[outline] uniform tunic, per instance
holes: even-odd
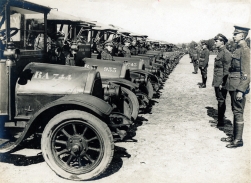
[[[237,100],[236,96],[238,91],[243,93],[247,92],[250,82],[250,51],[245,41],[243,40],[241,41],[240,41],[237,48],[234,52],[232,56],[231,65],[226,83],[226,88],[229,92],[231,97],[232,109],[234,116],[234,121],[237,122],[244,122],[243,116],[246,98],[244,94],[242,100]],[[245,75],[248,78],[244,78]]]
[[[126,46],[125,45],[122,49],[124,56],[125,57],[131,57],[131,53],[129,48]]]
[[[49,50],[48,53],[49,59],[49,63],[56,64],[65,65],[69,65],[69,57],[70,53],[69,51],[64,49],[65,48],[61,48],[57,47],[59,48]]]
[[[224,85],[226,81],[229,71],[230,64],[231,60],[231,53],[227,50],[225,46],[221,47],[223,48],[220,48],[218,53],[215,59],[214,66],[214,70],[212,86],[215,87],[219,87],[220,85]]]
[[[199,65],[198,63],[199,55],[200,54],[198,49],[191,49],[191,52],[190,53],[194,68],[195,73],[197,73]]]
[[[194,61],[199,59],[199,50],[197,49],[191,49],[190,56],[191,54],[191,59]]]
[[[203,49],[200,54],[199,59],[199,67],[204,67],[204,68],[208,66],[209,58],[209,51],[206,47],[206,49]]]
[[[212,84],[214,87],[215,91],[215,95],[218,102],[218,124],[224,124],[224,119],[226,108],[226,102],[225,102],[227,94],[227,91],[224,87],[228,74],[231,60],[231,53],[227,50],[225,46],[222,47],[218,49],[218,53],[215,59],[214,65],[214,69],[213,80]],[[220,89],[220,85],[224,86]]]
[[[203,78],[207,78],[207,70],[209,59],[209,51],[206,47],[206,49],[203,49],[200,54],[199,59],[199,67],[201,70],[201,74]],[[202,68],[203,66],[203,70]]]
[[[240,91],[244,93],[248,88],[249,87],[250,79],[250,51],[245,41],[242,41],[234,52],[232,56],[231,67],[230,66],[228,78],[226,84],[226,89],[229,91]],[[241,79],[241,75],[242,76],[246,74],[247,75],[247,79],[245,80]]]
[[[112,54],[111,56],[110,52],[107,52],[109,51],[105,49],[105,50],[102,51],[101,55],[101,59],[106,60],[114,60]]]

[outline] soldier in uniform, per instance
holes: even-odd
[[[226,101],[227,91],[224,87],[228,75],[231,59],[231,53],[227,50],[225,45],[228,41],[228,40],[224,35],[220,34],[219,34],[214,38],[215,42],[215,46],[218,50],[218,53],[215,59],[214,66],[214,72],[212,86],[214,87],[215,91],[215,95],[218,102],[218,120],[214,121],[209,121],[215,123],[210,126],[214,126],[219,127],[224,126],[224,116],[226,108],[225,99]]]
[[[234,148],[238,147],[243,146],[242,136],[244,125],[244,120],[243,116],[246,98],[245,95],[249,92],[250,78],[250,51],[245,40],[248,34],[249,28],[240,27],[235,25],[235,30],[233,34],[233,40],[238,45],[232,56],[231,65],[229,71],[228,77],[226,83],[226,88],[229,92],[231,97],[231,101],[232,109],[234,117],[233,122],[233,137],[222,138],[221,141],[230,142],[226,147],[229,148]]]
[[[250,49],[250,38],[247,38],[245,41],[247,42],[247,45]]]
[[[198,72],[198,62],[199,54],[198,45],[196,44],[194,44],[194,48],[192,49],[191,50],[191,58],[193,63],[194,69],[194,70],[193,74],[197,74]]]
[[[106,60],[114,60],[112,54],[113,46],[114,46],[112,42],[108,41],[110,42],[105,42],[104,45],[104,49],[101,53],[101,59]]]
[[[138,49],[137,46],[138,48],[137,41],[134,37],[134,39],[132,41],[131,45],[129,49],[130,49],[131,55],[137,55],[138,53],[137,54]]]
[[[129,48],[129,47],[131,43],[130,39],[126,39],[124,42],[125,45],[123,46],[122,50],[124,57],[131,57],[131,52]]]
[[[190,63],[193,63],[192,56],[192,51],[191,47],[188,51],[189,57],[191,59]]]
[[[201,42],[202,46],[202,50],[199,57],[199,69],[201,70],[202,80],[202,84],[198,87],[201,88],[206,88],[207,74],[207,70],[209,59],[209,51],[207,47],[207,42],[205,41],[203,41]]]
[[[50,63],[55,64],[65,65],[69,65],[70,50],[65,47],[64,44],[64,40],[65,34],[63,32],[59,31],[54,35],[54,43],[52,43],[51,48],[48,52],[49,60]]]

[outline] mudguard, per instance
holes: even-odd
[[[134,73],[133,72],[148,76],[149,77],[150,77],[152,81],[158,82],[158,80],[157,76],[156,76],[148,71],[144,70],[134,70],[130,72]]]
[[[102,83],[104,84],[108,84],[109,82],[117,84],[126,88],[130,89],[130,90],[138,88],[138,85],[137,84],[125,79],[119,78],[108,78],[106,79],[102,79]]]
[[[160,70],[160,71],[165,72],[165,67],[163,65],[155,63],[152,64],[152,65]]]
[[[104,101],[96,97],[90,96],[92,95],[82,94],[75,94],[77,95],[71,94],[73,95],[68,95],[60,98],[44,106],[33,115],[28,121],[21,136],[15,142],[11,144],[9,144],[5,147],[0,148],[0,153],[4,153],[10,151],[20,144],[22,141],[26,136],[29,129],[35,120],[40,117],[41,114],[46,113],[46,111],[53,108],[54,109],[58,107],[65,106],[70,106],[68,105],[75,106],[77,110],[80,107],[87,109],[87,111],[91,111],[97,115],[103,118],[107,118],[111,113],[113,108],[108,104]],[[71,107],[72,110],[75,107]]]
[[[127,63],[129,67],[130,70],[135,70],[139,69],[140,70],[144,70],[145,68],[144,60],[139,58],[129,57],[130,58],[126,57],[113,57],[115,61],[120,61],[122,62],[127,61]]]
[[[141,59],[144,61],[145,66],[149,66],[152,65],[152,61],[151,57],[146,56],[142,56],[134,55],[130,58],[134,58]]]
[[[129,68],[127,64],[119,61],[102,60],[98,59],[90,58],[85,58],[84,60],[83,58],[84,66],[85,68],[89,68],[89,69],[94,65],[98,66],[97,67],[97,71],[99,71],[101,75],[102,78],[124,78],[128,77],[128,74]]]
[[[130,72],[132,73],[130,74],[136,73],[142,75],[144,75],[144,77],[150,79],[151,84],[152,83],[154,91],[157,91],[159,89],[160,85],[158,77],[155,75],[154,75],[148,71],[144,70],[134,70]]]

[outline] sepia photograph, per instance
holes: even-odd
[[[251,0],[0,0],[0,183],[65,183],[84,182],[107,183],[251,183],[251,177],[250,58]]]

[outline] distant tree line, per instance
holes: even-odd
[[[193,45],[197,44],[201,49],[201,43],[202,39],[200,42],[191,41],[190,43],[180,43],[176,45],[181,48],[182,48],[183,52],[184,50],[185,52],[191,50],[189,49],[194,49],[195,46]],[[214,38],[210,38],[212,39],[204,40],[207,42],[209,51],[215,52],[217,50],[214,43],[215,43]],[[231,48],[232,49],[231,51],[235,50],[237,45],[236,45],[232,39],[233,38],[229,38],[227,44],[226,43],[226,48],[229,49]],[[249,48],[250,48],[250,37],[249,37],[244,41],[246,41]]]

